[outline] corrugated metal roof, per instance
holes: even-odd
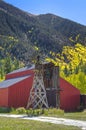
[[[33,65],[29,65],[25,67],[15,70],[7,74],[11,74],[19,72],[25,71],[33,69],[35,69],[35,64],[31,64]],[[44,62],[41,64],[47,64],[51,62],[49,62]]]
[[[29,66],[24,67],[17,70],[15,70],[7,74],[11,74],[24,71],[34,69],[35,67],[35,65],[33,65],[29,67]]]
[[[15,84],[25,79],[31,77],[29,76],[31,75],[27,76],[16,78],[6,80],[2,82],[0,82],[0,88],[5,88],[10,87],[10,86]]]

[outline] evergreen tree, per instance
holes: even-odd
[[[67,67],[65,66],[64,70],[63,71],[66,77],[67,77],[71,74],[70,73]]]
[[[3,79],[4,75],[4,70],[2,66],[1,65],[0,70],[1,79]]]
[[[14,62],[14,70],[17,69],[19,69],[19,60],[15,59]]]
[[[86,74],[86,63],[84,63],[81,67],[81,71],[85,74]]]
[[[79,66],[76,66],[75,70],[74,68],[74,73],[77,74],[79,73]]]
[[[73,72],[73,71],[71,63],[69,63],[69,74],[72,74]]]
[[[9,56],[5,58],[5,61],[4,70],[6,74],[10,72],[11,72],[11,57]]]

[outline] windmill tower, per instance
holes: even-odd
[[[41,108],[44,107],[48,108],[48,103],[47,99],[46,92],[43,79],[43,67],[41,63],[40,62],[40,58],[41,57],[37,56],[37,61],[35,65],[35,72],[34,76],[33,83],[30,93],[30,96],[28,100],[27,108],[32,107],[33,109],[37,108]]]

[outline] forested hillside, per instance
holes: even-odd
[[[86,44],[86,36],[85,38],[86,32],[86,26],[84,26],[69,20],[61,18],[61,17],[51,14],[39,15],[37,16],[23,11],[11,5],[4,2],[5,1],[0,0],[0,48],[2,48],[5,50],[7,49],[5,45],[2,44],[7,44],[7,46],[10,46],[10,44],[13,44],[12,48],[10,52],[11,55],[16,57],[18,59],[22,59],[26,60],[26,57],[29,57],[33,49],[30,49],[35,45],[37,46],[46,53],[49,53],[50,50],[57,52],[61,52],[63,46],[66,45],[73,45],[76,43],[73,43],[68,39],[72,37],[74,39],[79,33],[80,35],[78,42],[84,45]],[[12,38],[17,40],[16,42],[18,43],[14,44],[12,40],[10,41],[9,37],[13,37]],[[2,58],[6,57],[5,53],[1,53],[0,56],[0,58]],[[5,41],[4,39],[5,37]]]
[[[74,85],[80,89],[81,93],[86,93],[86,53],[86,26],[81,25],[75,22],[60,17],[52,14],[34,15],[21,10],[11,5],[6,3],[2,0],[0,0],[0,74],[2,80],[4,76],[4,75],[15,69],[17,69],[27,64],[30,60],[34,51],[34,47],[38,47],[42,53],[43,53],[48,57],[47,59],[55,63],[55,64],[60,66],[60,75]]]

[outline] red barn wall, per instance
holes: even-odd
[[[66,111],[75,111],[76,110],[79,105],[80,107],[80,91],[68,82],[61,78],[60,79],[60,87],[62,90],[60,93],[60,101],[61,109],[64,109]]]
[[[2,107],[8,107],[8,88],[4,88],[2,89],[1,87],[0,92],[0,107],[4,106]]]
[[[32,86],[33,77],[32,76],[28,78],[27,78],[22,81],[18,83],[13,85],[14,86],[9,87],[9,95],[8,99],[9,99],[8,103],[8,107],[16,107],[14,108],[22,107],[26,107],[27,105],[28,97],[29,99],[30,90]]]

